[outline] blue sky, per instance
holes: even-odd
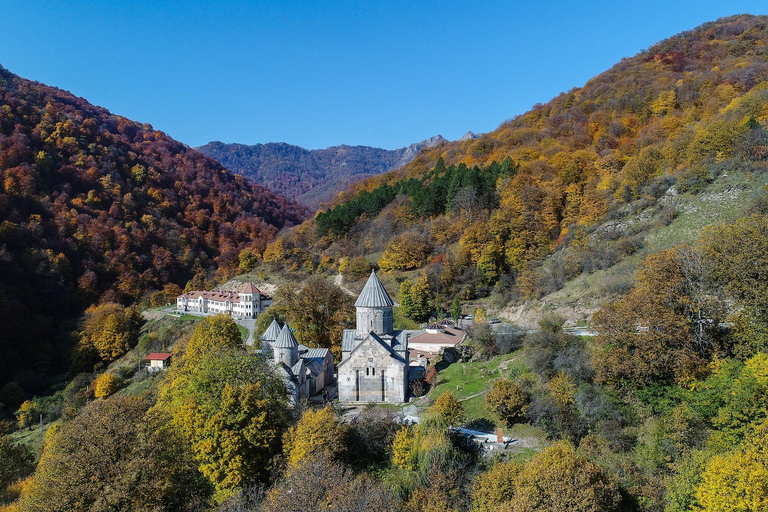
[[[768,9],[763,1],[652,1],[648,2],[532,1],[408,1],[271,1],[143,1],[0,1],[0,64],[18,75],[66,89],[117,114],[148,123],[192,147],[214,140],[249,144],[280,141],[315,149],[344,143],[396,148],[439,134],[454,140],[468,131],[486,132],[536,104],[584,83],[624,57],[629,57],[663,39],[720,17],[739,13],[764,14]]]

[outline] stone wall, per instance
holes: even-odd
[[[338,386],[339,398],[340,402],[378,402],[401,403],[405,401],[406,365],[390,356],[388,351],[371,338],[367,338],[339,367]]]

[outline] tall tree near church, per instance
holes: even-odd
[[[204,475],[214,490],[214,500],[219,504],[246,486],[261,484],[268,482],[270,461],[281,451],[282,434],[288,424],[287,391],[283,380],[275,374],[274,368],[260,357],[249,355],[239,346],[207,343],[207,330],[200,337],[201,341],[174,361],[174,365],[167,371],[160,390],[160,397],[154,411],[169,415],[168,427],[181,436],[187,449],[191,452],[199,472]]]
[[[427,320],[432,310],[430,302],[430,292],[428,279],[426,273],[423,273],[413,282],[406,280],[401,283],[400,294],[401,311],[409,319],[419,322]]]

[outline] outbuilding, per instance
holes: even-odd
[[[172,353],[152,353],[144,358],[144,367],[148,369],[148,371],[153,372],[159,371],[164,369],[168,367],[171,363]]]

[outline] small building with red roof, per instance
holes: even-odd
[[[450,319],[446,319],[427,325],[423,330],[411,331],[408,348],[410,353],[411,366],[425,366],[435,359],[443,349],[453,347],[462,342],[466,337],[466,333],[462,330],[455,327],[455,323]]]
[[[166,368],[171,364],[172,353],[152,353],[144,358],[144,367],[146,368],[151,372],[159,371]]]

